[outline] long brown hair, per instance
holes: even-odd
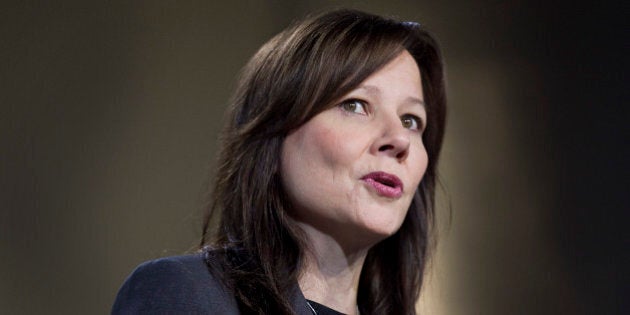
[[[437,163],[445,127],[446,103],[441,54],[434,39],[418,23],[397,21],[353,10],[338,10],[305,19],[275,36],[255,54],[243,70],[228,111],[226,126],[222,134],[218,168],[204,224],[201,245],[204,250],[215,255],[224,269],[223,277],[233,292],[243,312],[283,314],[293,314],[288,296],[297,282],[306,245],[304,235],[288,216],[289,206],[281,181],[279,170],[282,144],[287,134],[327,108],[405,50],[412,55],[420,68],[427,113],[427,125],[423,138],[429,159],[426,172],[416,192],[404,222],[398,231],[369,250],[361,275],[358,294],[359,308],[362,314],[415,314],[415,303],[419,295],[432,238]]]

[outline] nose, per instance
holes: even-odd
[[[396,117],[396,119],[390,119],[387,123],[383,124],[380,134],[375,141],[372,147],[373,154],[384,155],[395,158],[400,162],[404,161],[408,157],[410,146],[410,137],[409,130],[403,127],[400,118]]]

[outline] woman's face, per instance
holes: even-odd
[[[426,120],[420,72],[416,62],[407,51],[403,52],[380,70],[369,77],[355,89],[346,95],[334,106],[318,114],[306,123],[288,135],[283,144],[281,166],[283,185],[293,206],[291,214],[301,225],[331,235],[346,238],[368,237],[379,240],[396,232],[400,227],[427,166],[428,158],[422,139],[422,134]]]

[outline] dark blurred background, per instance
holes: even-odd
[[[222,114],[240,68],[259,46],[294,20],[310,12],[337,7],[349,7],[421,22],[440,39],[447,64],[450,117],[441,169],[445,190],[441,195],[441,243],[419,309],[434,314],[627,314],[629,289],[627,216],[629,200],[627,88],[628,50],[628,5],[610,2],[494,1],[231,1],[227,3],[159,1],[73,2],[15,1],[0,4],[0,246],[0,312],[6,314],[70,314],[107,313],[121,283],[138,263],[157,257],[185,253],[198,242],[207,176],[212,172]]]

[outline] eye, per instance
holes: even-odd
[[[401,120],[403,127],[412,130],[422,130],[422,121],[419,117],[412,115],[405,115],[401,117]]]
[[[349,112],[358,114],[367,115],[367,105],[364,101],[356,99],[350,99],[342,102],[339,106],[342,110]]]

